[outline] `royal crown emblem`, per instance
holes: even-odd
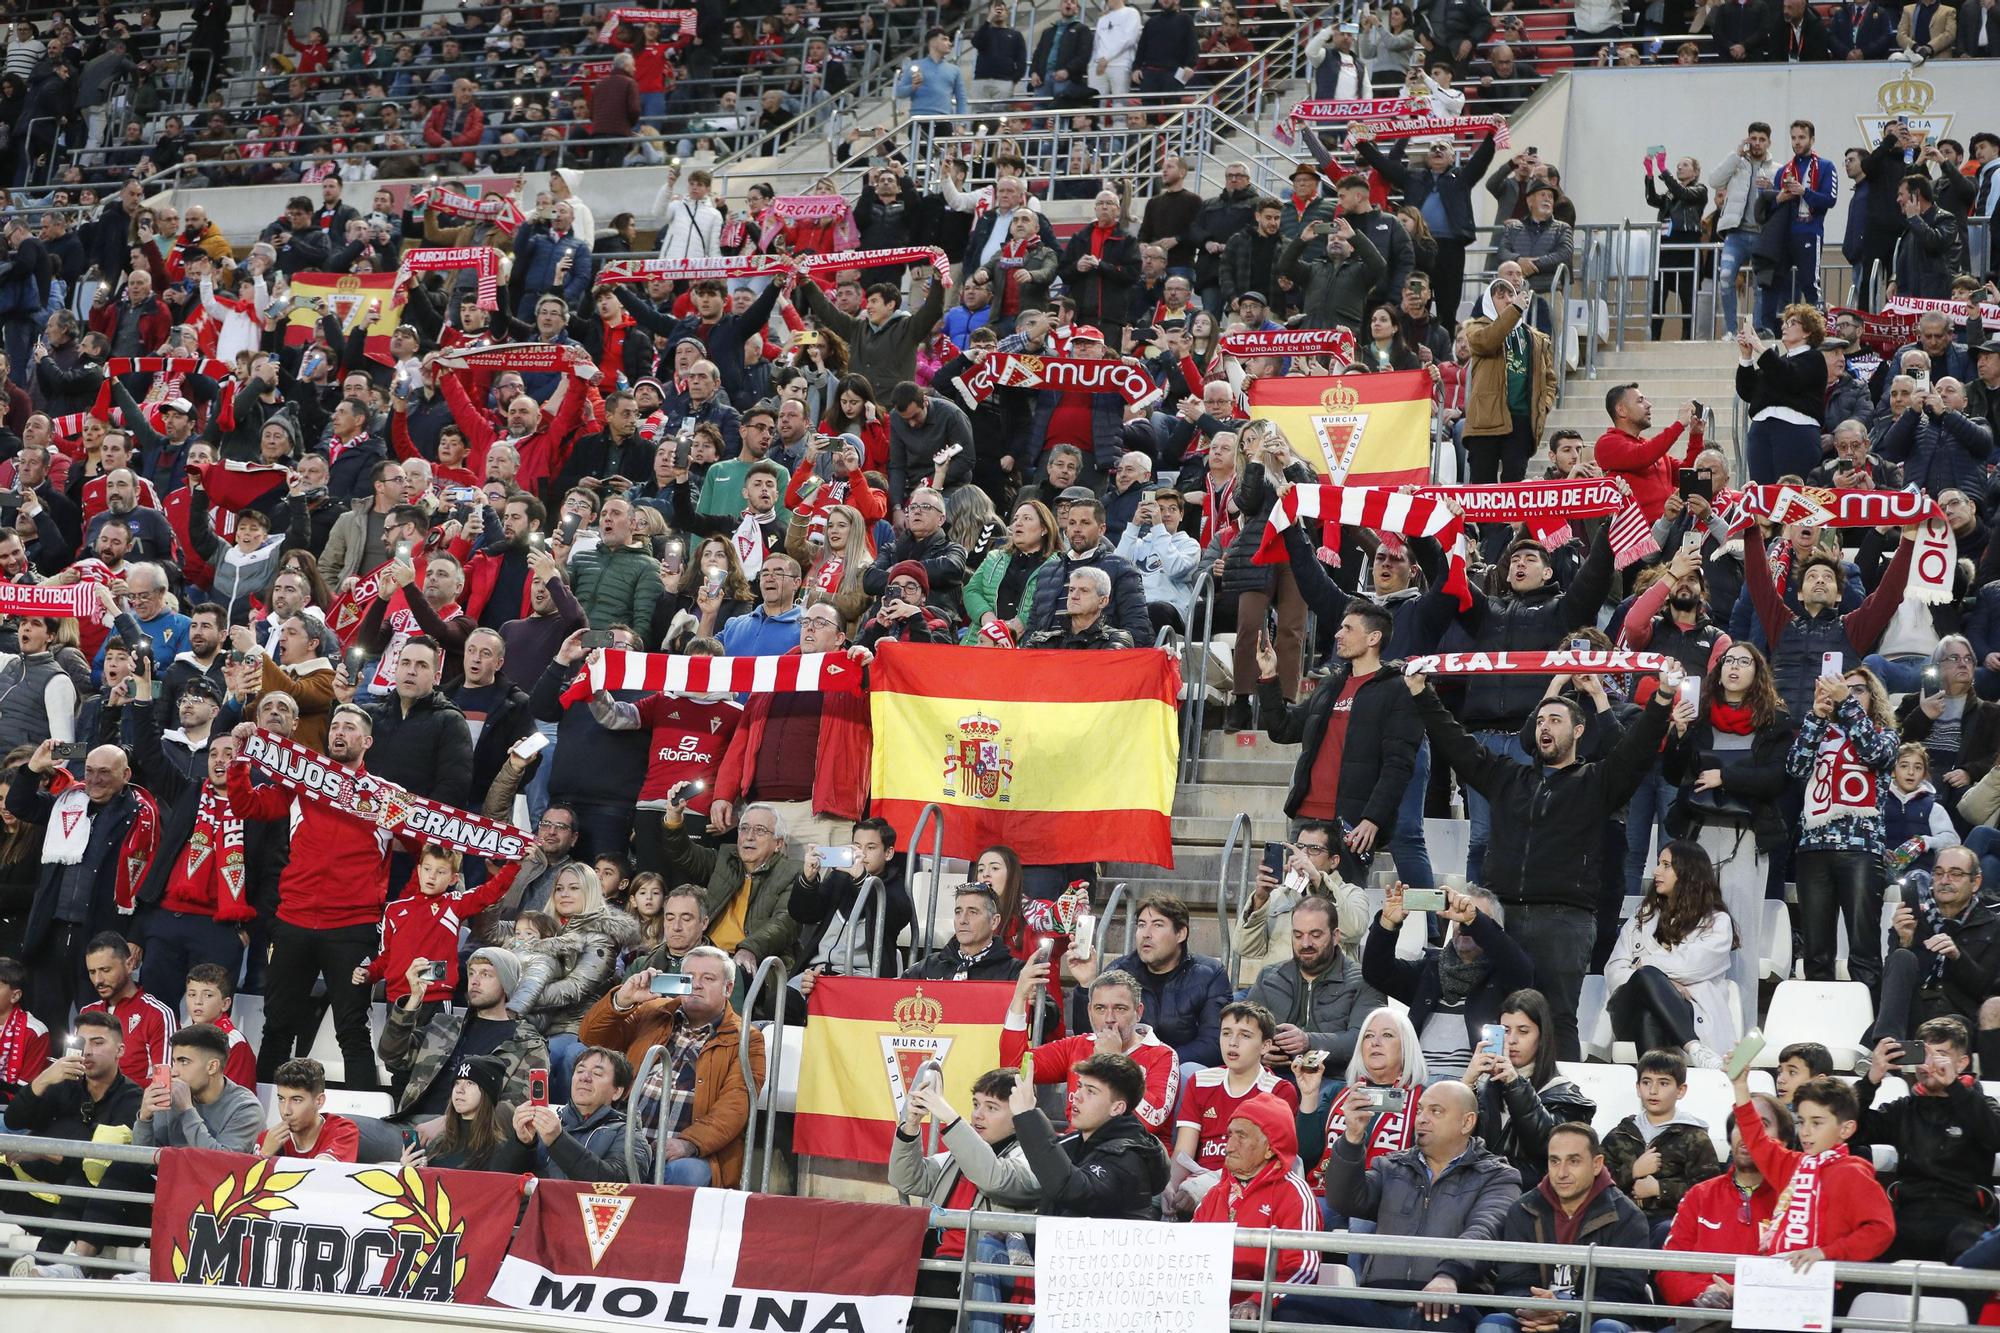
[[[1915,78],[1907,69],[1900,78],[1880,86],[1877,96],[1878,105],[1883,112],[1891,117],[1899,115],[1920,116],[1927,113],[1936,96],[1936,89],[1929,83]]]
[[[1002,724],[994,718],[978,712],[958,719],[956,734],[948,734],[943,769],[943,795],[947,798],[1008,802],[1012,776],[1011,739],[1004,736]]]
[[[913,994],[897,1002],[892,1011],[892,1017],[898,1028],[905,1034],[933,1034],[943,1019],[943,1006],[937,999],[925,995],[920,985]]]
[[[1350,412],[1357,410],[1361,404],[1358,392],[1349,385],[1342,383],[1329,388],[1323,392],[1320,398],[1320,405],[1329,411]]]
[[[1880,142],[1892,124],[1901,120],[1916,135],[1920,146],[1934,143],[1949,133],[1952,118],[1950,114],[1931,110],[1937,98],[1937,88],[1906,69],[1900,76],[1879,85],[1876,96],[1877,108],[1874,112],[1857,116],[1857,122],[1865,139],[1871,144]]]

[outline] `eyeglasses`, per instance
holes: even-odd
[[[1301,842],[1297,844],[1298,850],[1310,856],[1317,857],[1324,857],[1332,854],[1329,846],[1325,844],[1309,844]]]
[[[1951,882],[1968,882],[1974,877],[1972,872],[1966,870],[1945,868],[1940,867],[1933,870],[1932,875],[1933,879]]]
[[[538,829],[557,831],[568,831],[573,830],[575,826],[571,823],[557,821],[544,818],[536,824]]]
[[[1739,655],[1727,655],[1720,660],[1722,665],[1755,668],[1755,658]]]
[[[919,502],[906,505],[906,511],[923,511],[941,514],[945,512],[944,507],[932,502]]]
[[[774,826],[757,825],[756,824],[739,824],[739,834],[760,837],[774,836],[776,831]]]

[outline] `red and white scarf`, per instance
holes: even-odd
[[[1159,399],[1163,392],[1137,363],[1118,358],[1085,359],[990,352],[972,374],[954,379],[953,384],[969,407],[978,407],[996,388],[1047,389],[1093,393],[1117,393],[1130,408],[1141,408]]]
[[[352,585],[337,594],[328,610],[327,623],[344,648],[351,646],[369,609],[382,593],[386,573],[395,562],[392,558],[365,575],[358,577]],[[417,578],[420,583],[422,566],[419,561]]]
[[[409,202],[409,208],[427,207],[438,212],[492,223],[511,236],[526,221],[525,216],[509,195],[491,194],[475,198],[447,187],[434,185],[413,195]]]
[[[593,280],[600,284],[632,284],[656,280],[673,282],[680,281],[723,280],[745,277],[771,277],[794,271],[793,261],[783,255],[760,255],[705,258],[634,260],[610,260],[601,265]]]
[[[842,653],[796,653],[751,657],[668,655],[607,649],[591,660],[560,698],[566,707],[586,700],[599,690],[686,694],[860,693],[862,689],[862,666]]]
[[[1821,527],[1877,527],[1921,525],[1911,560],[1908,590],[1921,604],[1938,605],[1951,601],[1956,565],[1956,540],[1935,499],[1912,486],[1901,491],[1761,485],[1716,497],[1716,504],[1734,534],[1743,530],[1757,516],[1779,524],[1801,523]]]
[[[931,265],[945,287],[951,287],[950,264],[944,250],[934,246],[912,246],[865,250],[848,250],[825,255],[800,256],[796,265],[799,272],[804,275],[853,269],[883,268],[927,262]]]
[[[413,280],[415,272],[453,271],[472,267],[477,272],[477,303],[480,309],[497,310],[497,288],[500,254],[493,246],[474,245],[457,247],[430,247],[404,251],[398,266],[395,291],[400,294]]]
[[[422,797],[380,777],[347,767],[314,750],[260,728],[244,743],[240,756],[288,789],[326,808],[375,826],[390,837],[442,846],[491,860],[511,862],[523,860],[533,845],[530,835],[517,827]]]
[[[49,780],[49,790],[54,799],[42,849],[42,864],[80,865],[88,845],[91,829],[90,799],[85,786],[66,769],[56,769]],[[130,785],[126,788],[136,799],[136,806],[120,850],[114,892],[115,909],[122,914],[132,914],[137,904],[137,894],[158,846],[158,814],[153,798],[141,787]]]
[[[105,364],[105,374],[96,399],[88,414],[104,421],[112,420],[112,386],[119,377],[141,373],[173,377],[177,388],[179,378],[191,373],[204,375],[214,380],[222,389],[218,422],[225,430],[233,427],[234,380],[229,368],[219,360],[201,358],[144,356],[109,358]]]
[[[1523,522],[1538,542],[1551,549],[1572,540],[1571,519],[1618,514],[1610,533],[1616,564],[1621,569],[1659,551],[1643,512],[1608,477],[1472,486],[1422,488],[1421,494],[1458,501],[1467,523]]]
[[[1784,1187],[1769,1219],[1759,1224],[1759,1250],[1767,1255],[1821,1248],[1822,1194],[1820,1174],[1829,1165],[1848,1154],[1848,1147],[1843,1143],[1821,1153],[1800,1155],[1791,1177]]]
[[[803,195],[778,197],[772,201],[768,211],[771,216],[780,222],[817,221],[844,217],[848,209],[847,201],[839,195]]]
[[[376,671],[371,679],[371,688],[378,692],[386,692],[394,689],[396,667],[403,647],[414,636],[422,632],[422,626],[411,609],[404,603],[397,603],[384,617],[385,628],[390,632],[389,642],[379,658]],[[460,606],[454,602],[436,612],[441,619],[449,622],[461,614]],[[421,596],[421,583],[410,584],[410,596]]]
[[[1459,652],[1421,655],[1404,660],[1403,669],[1407,675],[1536,674],[1617,674],[1650,673],[1664,670],[1676,660],[1663,654],[1625,649],[1600,650],[1595,648],[1582,650]]]
[[[516,371],[522,373],[570,373],[586,380],[595,380],[601,372],[582,346],[574,343],[550,343],[528,342],[500,344],[467,350],[455,349],[439,358],[439,363],[450,367]]]
[[[1385,98],[1381,99],[1316,99],[1297,102],[1290,112],[1282,115],[1275,127],[1275,137],[1288,146],[1295,143],[1301,126],[1314,123],[1338,123],[1359,120],[1374,120],[1420,113],[1428,104],[1427,99]]]
[[[12,616],[63,617],[82,619],[97,617],[101,604],[95,583],[80,582],[62,586],[0,583],[0,614]]]
[[[838,591],[845,562],[843,557],[836,556],[828,559],[809,576],[813,589],[830,595]],[[816,526],[823,529],[824,519],[823,515],[814,520]]]
[[[638,26],[655,23],[665,29],[671,29],[678,38],[690,38],[695,34],[699,11],[691,8],[677,9],[621,7],[613,10],[600,30],[598,40],[603,43],[611,43],[619,26],[627,24]]]
[[[224,924],[252,919],[256,913],[247,898],[244,822],[234,814],[225,794],[205,781],[202,788],[196,821],[182,858],[182,875],[190,885],[202,884],[204,875],[212,875],[215,922]]]
[[[1327,329],[1238,330],[1222,334],[1218,344],[1221,351],[1235,357],[1333,356],[1343,363],[1351,362],[1355,356],[1356,342],[1353,332],[1344,328]]]
[[[1473,136],[1491,128],[1496,148],[1510,148],[1510,134],[1508,118],[1502,115],[1461,115],[1457,116],[1405,116],[1371,120],[1367,122],[1376,140],[1399,140],[1443,135],[1454,136]],[[1350,149],[1355,142],[1350,135],[1347,142]]]
[[[0,1083],[19,1084],[28,1082],[35,1072],[25,1069],[31,1017],[23,1006],[16,1005],[0,1025]]]
[[[1376,1117],[1369,1130],[1364,1149],[1364,1164],[1386,1154],[1404,1150],[1412,1145],[1414,1128],[1414,1108],[1421,1095],[1422,1088],[1409,1089],[1407,1110],[1400,1112],[1386,1112]],[[1330,1148],[1334,1141],[1345,1134],[1347,1101],[1358,1085],[1350,1085],[1338,1094],[1327,1118],[1327,1142]]]
[[[1326,549],[1338,551],[1338,526],[1349,526],[1437,539],[1447,552],[1448,570],[1442,588],[1454,596],[1462,610],[1473,606],[1467,575],[1467,555],[1463,521],[1440,500],[1378,487],[1345,487],[1325,484],[1294,486],[1272,510],[1260,545],[1252,560],[1260,564],[1281,564],[1287,561],[1282,534],[1296,522],[1309,518],[1322,518],[1327,530]]]
[[[1219,487],[1215,482],[1213,474],[1204,474],[1205,506],[1202,521],[1201,541],[1204,548],[1225,549],[1241,525],[1229,512],[1236,485],[1236,476],[1232,473]]]
[[[1816,751],[1812,770],[1805,789],[1801,823],[1806,829],[1816,829],[1841,818],[1864,818],[1879,815],[1879,777],[1876,771],[1861,760],[1844,729],[1830,725]]]

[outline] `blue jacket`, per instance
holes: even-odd
[[[524,247],[525,254],[517,256],[517,262],[526,264],[522,290],[533,296],[555,290],[574,310],[580,308],[589,292],[594,263],[589,243],[573,233],[557,238],[552,232],[542,231],[529,236]],[[555,274],[557,265],[565,254],[573,256],[571,267],[561,287],[557,289]]]
[[[726,654],[732,656],[771,656],[780,655],[799,646],[801,607],[795,606],[780,616],[771,617],[763,606],[759,605],[749,613],[731,619],[722,629],[720,639]]]
[[[1954,487],[1975,498],[1984,492],[1986,464],[1993,452],[1993,433],[1985,424],[1959,412],[1932,413],[1914,408],[1901,414],[1884,437],[1878,452],[1885,461],[1902,464],[1906,481],[1934,497]]]
[[[895,83],[894,97],[911,101],[910,112],[914,115],[964,115],[967,110],[967,99],[963,76],[955,60],[934,61],[927,55],[904,66]],[[923,81],[921,87],[914,86],[911,77],[912,66],[922,73]]]
[[[1135,951],[1122,957],[1100,970],[1099,976],[1114,970],[1126,971],[1140,982],[1144,1010],[1142,1019],[1162,1041],[1174,1047],[1180,1062],[1220,1066],[1219,1026],[1221,1011],[1234,995],[1229,976],[1220,961],[1184,950],[1179,966],[1164,975],[1153,973]],[[1071,988],[1068,1025],[1072,1032],[1091,1032],[1088,1010],[1088,987]]]
[[[1823,225],[1825,214],[1837,200],[1839,174],[1832,161],[1811,153],[1791,159],[1773,175],[1773,188],[1761,191],[1774,216],[1783,216],[1790,231],[1808,230],[1816,234]],[[1791,178],[1799,178],[1805,189],[1800,201],[1787,201],[1781,209],[1777,199],[1776,186]],[[1810,217],[1803,221],[1796,216],[1796,205],[1802,201],[1808,208]]]

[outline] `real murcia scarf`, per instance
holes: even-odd
[[[793,260],[776,254],[706,258],[635,260],[612,260],[603,264],[594,279],[599,284],[631,284],[656,280],[675,281],[723,280],[744,277],[770,277],[794,271]]]
[[[42,864],[78,865],[82,861],[91,833],[90,799],[84,784],[65,769],[56,769],[49,781],[49,790],[54,799],[42,849]],[[137,892],[157,850],[158,814],[152,798],[142,787],[127,786],[138,803],[120,849],[113,899],[118,913],[131,914],[137,905]]]
[[[399,293],[411,283],[418,272],[449,271],[471,268],[477,273],[477,303],[480,309],[497,310],[497,285],[499,273],[499,252],[492,246],[475,245],[471,246],[419,248],[403,252],[398,267],[395,289]]]
[[[1759,1224],[1759,1249],[1766,1255],[1818,1248],[1820,1244],[1820,1226],[1823,1203],[1820,1176],[1824,1168],[1848,1154],[1847,1145],[1841,1144],[1821,1153],[1801,1155],[1768,1220]]]
[[[585,701],[599,690],[686,694],[758,694],[804,692],[857,693],[862,690],[863,667],[842,653],[796,653],[751,657],[668,655],[606,649],[593,659],[561,696],[565,707]]]
[[[1643,512],[1607,477],[1474,486],[1421,488],[1419,494],[1457,501],[1467,523],[1523,522],[1538,542],[1553,549],[1572,539],[1571,519],[1617,514],[1610,533],[1617,568],[1622,568],[1659,551]]]
[[[601,371],[580,344],[527,342],[500,344],[468,350],[454,350],[439,357],[440,364],[457,367],[496,370],[511,370],[522,373],[570,373],[586,380],[595,380]]]
[[[1220,351],[1239,358],[1252,357],[1333,356],[1345,363],[1353,361],[1356,348],[1354,333],[1344,328],[1324,329],[1237,330],[1223,334],[1219,341]]]
[[[1662,654],[1624,649],[1601,650],[1597,649],[1577,650],[1563,649],[1540,652],[1525,651],[1465,652],[1421,655],[1404,660],[1403,669],[1408,675],[1533,674],[1622,674],[1659,672],[1671,665],[1675,660]]]
[[[1844,728],[1829,725],[1816,751],[1813,766],[1805,791],[1801,822],[1806,829],[1820,828],[1839,818],[1862,818],[1879,815],[1879,780],[1876,771],[1861,760]]]
[[[409,201],[409,208],[427,207],[439,212],[494,224],[510,236],[527,220],[511,197],[504,194],[491,194],[475,198],[444,186],[432,186],[426,190],[418,192]]]
[[[1935,499],[1913,487],[1898,491],[1765,485],[1749,487],[1717,497],[1715,503],[1734,535],[1759,516],[1781,525],[1795,523],[1824,527],[1920,527],[1912,557],[1908,588],[1918,601],[1932,606],[1951,602],[1956,565],[1956,540]]]
[[[182,857],[181,875],[190,885],[202,883],[204,875],[213,875],[214,921],[225,924],[252,919],[256,913],[247,898],[244,823],[234,813],[225,793],[217,791],[210,783],[203,783],[195,824]]]
[[[956,379],[952,383],[968,406],[977,408],[997,388],[1054,389],[1076,392],[1119,394],[1129,408],[1143,408],[1161,397],[1161,390],[1138,364],[1117,358],[1087,359],[990,352],[973,373]]]
[[[0,583],[0,614],[12,616],[45,616],[82,618],[95,618],[101,606],[96,584],[85,582],[59,586],[9,583]]]
[[[933,246],[911,246],[880,249],[842,251],[824,255],[801,256],[797,262],[797,271],[807,275],[851,269],[882,268],[928,262],[946,288],[952,286],[949,260],[941,248]]]

